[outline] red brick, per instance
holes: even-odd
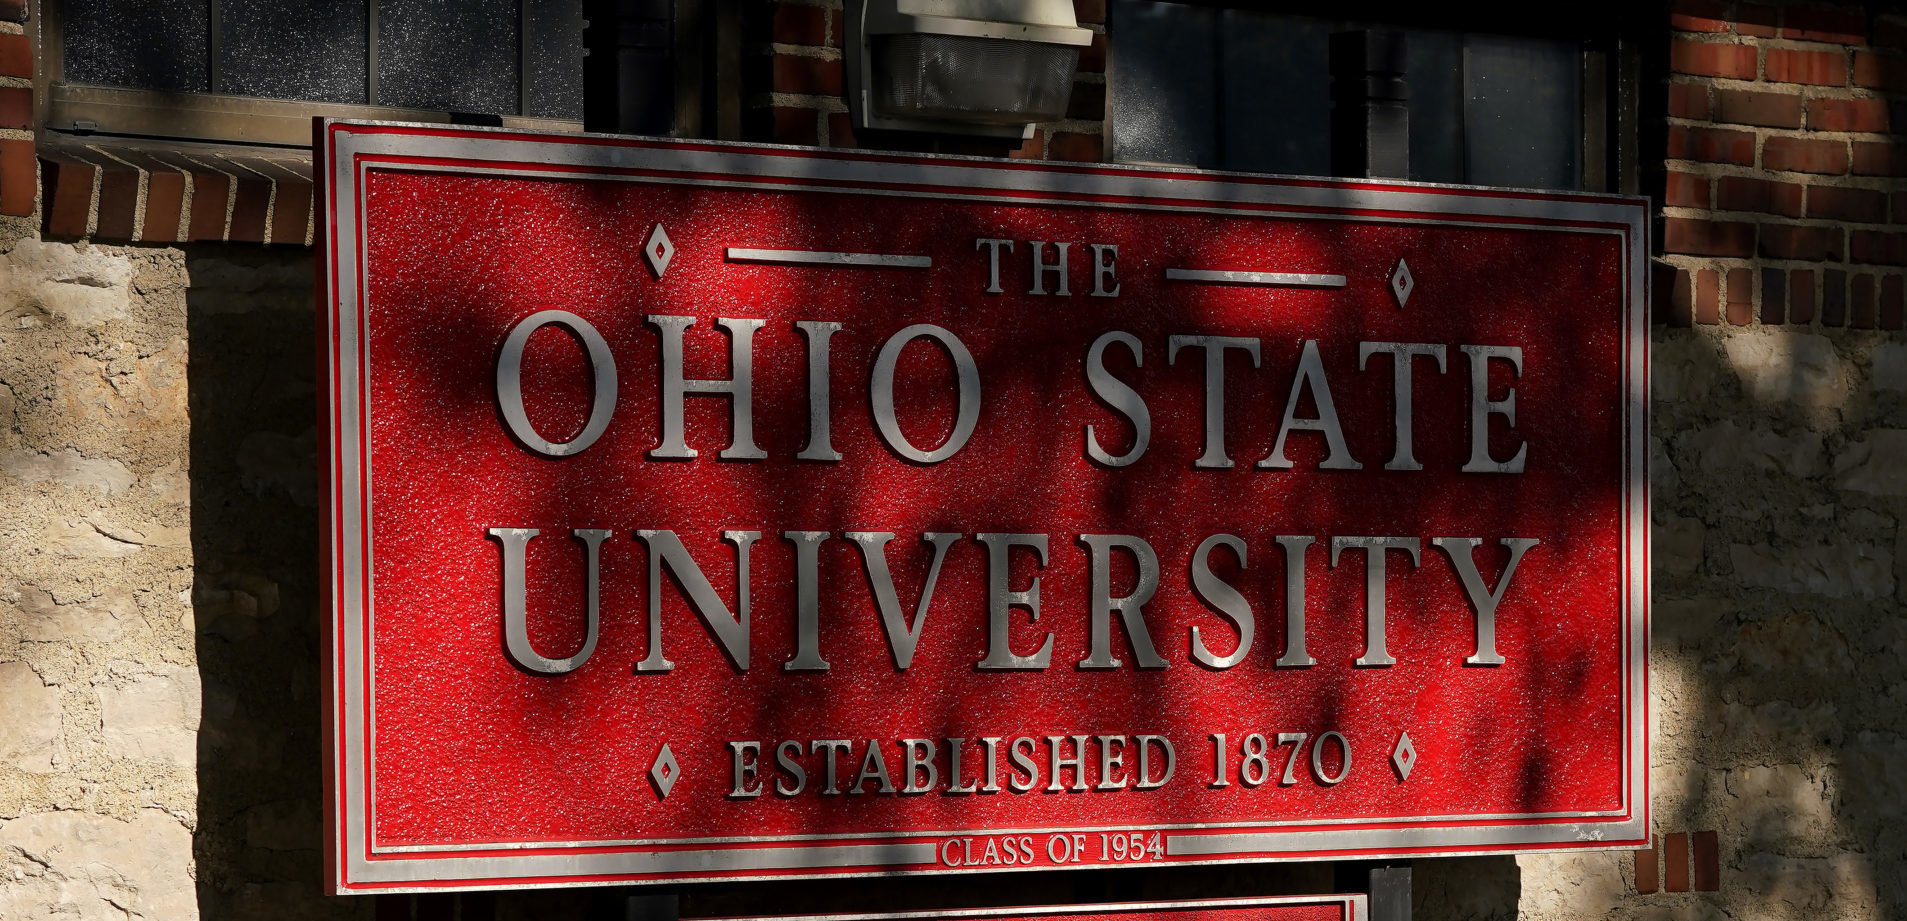
[[[1669,114],[1674,117],[1702,120],[1710,119],[1710,105],[1707,87],[1701,84],[1681,83],[1671,83],[1669,87]]]
[[[1716,93],[1714,121],[1756,126],[1784,128],[1799,128],[1802,124],[1803,100],[1795,94],[1719,89]]]
[[[1886,218],[1887,198],[1885,193],[1877,190],[1813,186],[1809,186],[1805,216],[1859,223],[1884,223]]]
[[[1852,144],[1853,152],[1851,170],[1855,175],[1872,176],[1898,176],[1907,175],[1907,148],[1897,146],[1891,142],[1873,142],[1857,141]]]
[[[69,157],[48,156],[41,158],[42,200],[45,204],[42,216],[43,230],[48,236],[74,238],[86,235],[91,210],[94,182],[98,169],[95,165]]]
[[[829,16],[829,37],[828,42],[830,47],[839,48],[845,48],[844,35],[844,13],[840,10],[831,10]]]
[[[1889,16],[1883,16],[1873,21],[1872,38],[1871,43],[1876,46],[1898,48],[1907,47],[1907,21]]]
[[[1665,204],[1677,207],[1708,208],[1710,203],[1709,182],[1707,177],[1686,173],[1670,171],[1666,176]]]
[[[1634,851],[1634,869],[1635,889],[1638,894],[1653,894],[1659,889],[1660,864],[1659,849],[1653,846],[1649,848]]]
[[[1907,91],[1907,58],[1892,54],[1881,54],[1865,51],[1859,51],[1854,54],[1853,81],[1856,86],[1899,92]]]
[[[227,238],[233,242],[264,243],[268,220],[272,183],[255,175],[240,172],[236,181],[236,197],[233,204],[230,230]]]
[[[1105,84],[1076,81],[1073,87],[1066,116],[1069,119],[1089,121],[1101,121],[1105,118],[1107,102]]]
[[[30,129],[32,125],[32,90],[24,87],[0,88],[0,128],[11,129]]]
[[[1857,329],[1875,329],[1878,324],[1877,286],[1875,276],[1868,274],[1857,274],[1852,279],[1850,302],[1850,327]]]
[[[1101,135],[1067,132],[1058,132],[1051,136],[1048,151],[1049,159],[1060,161],[1085,162],[1099,162],[1102,158],[1102,140]]]
[[[1697,271],[1694,313],[1695,323],[1706,325],[1715,325],[1720,323],[1719,290],[1719,275],[1715,270],[1704,270]]]
[[[147,201],[140,239],[145,242],[178,242],[180,218],[184,207],[185,176],[175,171],[156,169],[147,172]]]
[[[1895,223],[1907,223],[1907,192],[1895,192],[1890,195],[1891,201],[1890,212]]]
[[[1791,217],[1802,217],[1804,187],[1799,184],[1737,176],[1725,176],[1718,180],[1715,197],[1717,210],[1776,214]]]
[[[1080,51],[1077,70],[1083,73],[1101,73],[1105,72],[1106,48],[1106,36],[1102,33],[1095,33],[1090,45]]]
[[[1869,264],[1907,265],[1907,233],[1896,233],[1868,230],[1854,230],[1851,235],[1851,262]]]
[[[1746,257],[1753,254],[1755,242],[1755,229],[1753,224],[1722,221],[1710,221],[1670,217],[1664,220],[1666,251],[1679,254]]]
[[[1107,0],[1073,0],[1076,21],[1080,23],[1091,23],[1098,24],[1107,22]]]
[[[1753,319],[1753,273],[1748,268],[1735,268],[1728,271],[1726,279],[1726,316],[1729,324],[1739,326],[1748,325]]]
[[[27,78],[33,77],[33,60],[28,40],[24,34],[0,34],[0,75]]]
[[[1774,268],[1762,268],[1761,273],[1761,307],[1759,319],[1763,325],[1781,325],[1785,320],[1785,310],[1787,291],[1787,282],[1782,270]]]
[[[1764,143],[1762,161],[1763,169],[1804,172],[1831,175],[1845,174],[1848,170],[1849,160],[1846,143],[1839,141],[1776,137],[1771,137]]]
[[[37,165],[34,141],[18,139],[0,139],[0,214],[24,216],[33,214],[38,186]]]
[[[1035,128],[1030,137],[1026,138],[1020,147],[1008,153],[1008,157],[1012,159],[1041,160],[1045,155],[1045,128]]]
[[[785,2],[775,4],[770,26],[771,40],[776,43],[800,45],[819,46],[826,44],[828,34],[827,11],[820,7]]]
[[[1651,266],[1653,321],[1658,324],[1676,327],[1686,327],[1690,325],[1688,287],[1690,280],[1687,272],[1665,263],[1654,262]]]
[[[1798,184],[1740,176],[1726,176],[1719,179],[1716,186],[1715,199],[1717,210],[1778,214],[1797,218],[1802,215],[1804,187]]]
[[[796,95],[839,96],[843,94],[843,66],[841,61],[832,61],[803,56],[783,54],[774,56],[772,68],[773,92]]]
[[[780,143],[813,146],[819,142],[819,113],[813,109],[784,106],[772,107],[770,114],[772,137],[775,142]]]
[[[1781,224],[1762,224],[1759,230],[1759,253],[1766,257],[1815,261],[1840,261],[1843,251],[1843,232],[1839,227],[1805,226]]]
[[[1866,44],[1866,19],[1864,11],[1859,7],[1816,7],[1793,6],[1785,8],[1781,36],[1790,39],[1849,45]]]
[[[26,0],[0,0],[0,20],[12,22],[24,22],[27,17]]]
[[[270,242],[274,245],[300,246],[305,241],[313,194],[311,183],[295,179],[280,179],[273,203]]]
[[[186,239],[191,242],[223,240],[225,231],[226,215],[232,189],[231,177],[214,171],[194,169],[192,173],[193,187]]]
[[[1738,34],[1759,37],[1773,37],[1776,33],[1777,12],[1774,7],[1760,4],[1742,3],[1737,9],[1735,16],[1735,29]]]
[[[1789,302],[1788,321],[1795,324],[1806,325],[1813,323],[1815,309],[1815,274],[1813,270],[1801,269],[1790,273],[1788,288],[1788,298]]]
[[[1772,48],[1767,51],[1765,62],[1765,79],[1771,82],[1793,83],[1830,86],[1845,86],[1848,81],[1847,55],[1845,51],[1819,51],[1782,48]]]
[[[1679,0],[1673,6],[1670,20],[1672,29],[1684,31],[1716,33],[1727,32],[1729,27],[1726,4],[1717,0]]]
[[[1823,272],[1820,315],[1823,326],[1839,328],[1845,325],[1847,313],[1847,279],[1845,271],[1828,269]]]
[[[1907,320],[1907,279],[1899,275],[1890,275],[1883,278],[1880,298],[1879,325],[1882,330],[1900,331]],[[1697,859],[1697,889],[1702,889],[1701,881],[1700,840],[1698,836]]]
[[[1751,133],[1735,130],[1671,126],[1668,135],[1668,156],[1672,159],[1683,159],[1748,166],[1755,165],[1755,136]]]
[[[1883,132],[1888,131],[1889,111],[1886,102],[1880,99],[1823,99],[1811,99],[1807,104],[1807,124],[1810,129],[1820,131]]]
[[[109,162],[104,165],[99,184],[97,215],[93,235],[96,240],[131,241],[135,231],[139,184],[139,172],[122,164]]]
[[[1675,40],[1671,46],[1671,68],[1673,72],[1703,76],[1754,79],[1757,71],[1756,48],[1748,45],[1682,40]]]
[[[1665,854],[1665,890],[1671,892],[1681,892],[1689,890],[1689,848],[1688,835],[1684,833],[1674,833],[1666,836],[1664,848]]]

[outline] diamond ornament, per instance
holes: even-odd
[[[1401,780],[1407,780],[1417,759],[1417,754],[1407,732],[1402,732],[1398,739],[1391,755],[1391,761]]]
[[[656,223],[643,246],[643,256],[654,277],[659,280],[667,270],[675,251],[673,243],[662,224]]]
[[[650,779],[663,799],[667,797],[681,772],[675,757],[669,745],[665,742],[661,747],[649,772]]]
[[[1399,310],[1403,309],[1414,288],[1414,278],[1406,261],[1400,258],[1389,278],[1389,284]]]

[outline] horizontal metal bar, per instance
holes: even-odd
[[[728,261],[771,264],[855,267],[883,267],[928,268],[933,264],[931,258],[926,256],[743,248],[728,248],[725,253]]]
[[[1166,275],[1167,280],[1222,284],[1253,285],[1259,286],[1337,288],[1346,286],[1346,276],[1334,274],[1281,273],[1248,271],[1167,268]]]

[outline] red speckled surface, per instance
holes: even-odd
[[[365,182],[373,592],[374,846],[1168,825],[1586,812],[1624,809],[1622,324],[1623,237],[1589,232],[1245,217],[649,184],[372,171]],[[1006,737],[1056,735],[1165,735],[1178,751],[1177,775],[1158,790],[1031,793],[818,796],[818,754],[802,795],[776,796],[773,748],[778,740],[853,739],[844,784],[873,738],[901,784],[901,738]],[[511,439],[497,408],[493,376],[499,343],[520,318],[553,307],[581,315],[608,339],[621,378],[614,417],[601,441],[574,458],[541,457]],[[897,458],[875,434],[866,383],[876,349],[897,329],[933,322],[956,333],[980,366],[984,405],[972,441],[949,461],[926,467]],[[646,314],[689,315],[688,375],[726,377],[729,344],[715,317],[764,318],[754,343],[755,431],[766,461],[727,461],[729,401],[688,398],[689,461],[658,461],[659,336]],[[675,529],[727,604],[735,605],[736,564],[723,530],[762,531],[750,554],[751,668],[736,670],[670,579],[662,580],[663,640],[673,673],[635,673],[647,650],[648,571],[635,529]],[[1157,549],[1163,577],[1145,616],[1166,669],[1140,672],[1115,614],[1116,671],[1087,671],[1089,558],[1079,533],[1137,534]],[[558,678],[526,674],[502,653],[500,551],[490,527],[541,528],[529,547],[530,636],[544,655],[568,655],[582,640],[582,554],[569,529],[603,527],[601,641],[584,667]],[[1014,649],[1031,653],[1051,631],[1052,667],[1038,672],[981,672],[987,642],[986,555],[976,531],[1049,534],[1048,565],[1016,552],[1012,586],[1040,578],[1040,618],[1013,611]],[[895,670],[850,529],[897,532],[888,552],[903,607],[911,617],[929,557],[921,532],[957,531],[908,671]],[[1263,471],[1304,339],[1317,340],[1358,471],[1319,470],[1324,438],[1295,431],[1286,446],[1295,469]],[[576,340],[550,327],[532,336],[524,363],[527,412],[545,437],[565,440],[581,429],[589,401],[587,366]],[[1215,532],[1243,538],[1249,565],[1217,567],[1254,607],[1258,635],[1241,665],[1213,671],[1189,657],[1191,627],[1221,656],[1237,634],[1190,592],[1190,552]],[[1107,364],[1149,402],[1153,443],[1138,464],[1110,470],[1085,458],[1084,426],[1122,453],[1132,429],[1085,387],[1082,358],[1094,337],[1116,328],[1144,343],[1142,369],[1115,347]],[[1516,388],[1516,427],[1495,417],[1494,455],[1528,442],[1526,474],[1460,474],[1469,452],[1469,366],[1459,344],[1520,345],[1523,375],[1495,362],[1491,396]],[[1502,667],[1466,667],[1474,623],[1457,575],[1431,536],[1483,537],[1483,576],[1494,587],[1507,557],[1498,537],[1536,537],[1497,614]],[[1296,780],[1250,787],[1237,781],[1243,735],[1334,731],[1349,738],[1354,763],[1343,783],[1321,785],[1300,758]],[[1388,556],[1389,668],[1355,668],[1364,643],[1364,554],[1327,566],[1332,535],[1422,538],[1422,567]],[[1258,337],[1262,368],[1234,351],[1226,373],[1229,470],[1194,469],[1203,447],[1203,354],[1165,355],[1174,333]],[[1447,344],[1448,372],[1415,362],[1416,471],[1385,471],[1393,447],[1391,359],[1357,369],[1359,340]],[[935,446],[952,427],[951,362],[924,342],[905,352],[897,385],[901,418],[915,444]],[[805,350],[794,320],[841,322],[832,350],[834,464],[795,460],[808,435]],[[833,531],[820,550],[821,643],[830,671],[794,673],[794,550],[783,530]],[[1310,668],[1277,668],[1286,620],[1282,534],[1316,536],[1307,564]],[[811,268],[728,263],[724,246],[925,254],[932,269]],[[1164,281],[1169,266],[1345,274],[1341,291],[1224,287]],[[1072,241],[1072,298],[1028,296],[1027,240]],[[765,795],[731,798],[729,740],[761,741]],[[1118,244],[1118,298],[1090,297],[1089,241]],[[643,264],[638,247],[659,221],[677,248],[661,280]],[[1005,295],[987,295],[983,236],[1022,240],[1001,262]],[[648,781],[649,766],[666,741],[684,772],[666,799]],[[1391,744],[1407,729],[1419,756],[1407,781],[1390,768]],[[1229,736],[1231,785],[1211,787],[1215,732]],[[1386,280],[1406,257],[1417,286],[1400,310]],[[1114,594],[1132,585],[1131,563],[1115,554]]]

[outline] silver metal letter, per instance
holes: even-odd
[[[1308,655],[1306,644],[1306,560],[1308,549],[1314,542],[1313,537],[1282,535],[1274,538],[1283,550],[1286,563],[1286,639],[1284,652],[1274,664],[1278,667],[1309,667],[1316,664],[1316,660]]]
[[[1014,241],[1007,239],[998,239],[978,238],[976,242],[976,250],[986,246],[989,252],[989,262],[988,285],[984,292],[991,294],[1002,294],[1003,290],[1000,280],[1000,249],[1003,245],[1009,253],[1014,249]]]
[[[1501,538],[1500,543],[1510,551],[1509,559],[1494,591],[1487,588],[1472,554],[1482,542],[1479,538],[1433,537],[1430,542],[1447,556],[1461,579],[1466,596],[1475,615],[1476,652],[1464,660],[1468,665],[1501,665],[1505,661],[1496,648],[1496,612],[1523,555],[1540,541],[1534,538]]]
[[[500,409],[510,431],[522,444],[539,453],[553,457],[574,456],[595,443],[608,427],[617,399],[617,376],[613,358],[605,340],[593,326],[575,314],[559,310],[545,310],[530,315],[513,327],[502,346],[496,370],[496,388]],[[576,335],[584,345],[591,366],[593,389],[590,414],[582,431],[569,442],[550,442],[536,432],[525,411],[521,386],[521,369],[524,348],[531,334],[546,325],[561,325]]]
[[[776,792],[787,797],[800,794],[805,788],[807,776],[805,769],[794,759],[802,754],[802,746],[799,741],[787,740],[776,745],[776,763],[793,778],[793,787],[785,785],[783,779],[777,778],[775,785]]]
[[[749,546],[761,536],[757,531],[723,531],[725,540],[735,545],[737,558],[737,608],[733,615],[721,600],[699,566],[689,554],[674,531],[641,529],[634,532],[635,538],[643,542],[648,550],[648,617],[649,623],[648,654],[636,666],[636,672],[669,672],[675,664],[664,657],[661,639],[661,593],[662,569],[665,564],[674,573],[691,606],[713,634],[736,669],[745,672],[749,666],[749,623],[750,601],[748,566]]]
[[[1040,255],[1046,243],[1042,241],[1028,241],[1030,250],[1032,265],[1032,284],[1028,293],[1034,295],[1045,295],[1044,275],[1050,272],[1056,274],[1058,279],[1057,289],[1054,293],[1060,296],[1071,296],[1068,284],[1068,249],[1071,243],[1065,242],[1055,243],[1058,255],[1056,264],[1044,264]]]
[[[944,793],[951,795],[974,794],[978,789],[971,780],[962,777],[963,749],[965,739],[957,737],[947,737],[946,742],[950,758],[949,779],[949,786]]]
[[[808,382],[810,433],[807,445],[796,455],[798,459],[834,462],[842,459],[842,455],[832,447],[830,432],[831,413],[830,380],[830,338],[843,327],[839,322],[807,321],[796,321],[795,325],[806,341],[808,357]]]
[[[499,541],[503,549],[502,590],[503,625],[506,654],[516,665],[533,674],[560,675],[576,670],[590,657],[597,643],[599,627],[599,547],[611,532],[603,529],[576,529],[571,534],[586,547],[586,602],[585,639],[580,649],[570,657],[557,659],[547,658],[536,652],[529,639],[527,631],[526,569],[527,543],[540,533],[538,529],[512,528],[489,528],[488,534]]]
[[[905,784],[901,793],[914,794],[927,792],[937,785],[938,779],[937,769],[933,762],[936,752],[935,742],[927,739],[902,739]],[[916,783],[922,770],[927,774],[924,783]]]
[[[1123,789],[1128,785],[1129,779],[1121,774],[1116,782],[1112,779],[1124,766],[1124,748],[1127,743],[1126,737],[1117,735],[1100,735],[1095,738],[1100,747],[1100,781],[1094,785],[1094,790],[1105,791]]]
[[[754,443],[752,431],[752,340],[754,332],[764,324],[765,320],[718,318],[715,324],[728,332],[731,339],[731,379],[684,379],[684,332],[695,324],[693,316],[649,315],[646,320],[661,332],[661,401],[662,443],[648,455],[656,459],[681,459],[697,457],[698,451],[687,446],[685,441],[684,406],[687,394],[727,396],[731,402],[731,445],[719,452],[722,459],[763,459],[767,454]]]
[[[1488,362],[1493,358],[1509,361],[1518,377],[1522,372],[1522,352],[1520,347],[1461,345],[1461,349],[1468,358],[1470,367],[1471,399],[1470,403],[1471,455],[1461,472],[1486,472],[1519,474],[1524,472],[1528,443],[1520,444],[1512,458],[1506,461],[1496,461],[1489,454],[1489,417],[1494,414],[1503,416],[1511,427],[1515,424],[1515,388],[1510,387],[1503,400],[1488,400],[1489,375]]]
[[[1284,449],[1288,434],[1294,430],[1321,432],[1326,437],[1329,454],[1319,469],[1350,470],[1363,469],[1350,455],[1319,353],[1317,340],[1304,340],[1300,358],[1277,437],[1270,455],[1257,465],[1261,469],[1290,469],[1294,464],[1285,456]],[[1311,389],[1320,415],[1315,419],[1298,419],[1295,415],[1301,395],[1308,385]]]
[[[1162,736],[1154,735],[1136,735],[1135,739],[1139,751],[1137,780],[1134,785],[1135,789],[1154,789],[1162,786],[1171,779],[1175,771],[1176,763],[1175,751],[1169,740]],[[1151,749],[1156,745],[1164,755],[1163,774],[1155,779],[1151,777],[1152,763]]]
[[[759,797],[763,791],[762,786],[755,782],[751,787],[750,782],[755,780],[759,772],[760,743],[756,741],[729,741],[727,746],[731,749],[732,759],[732,788],[728,795],[731,798],[748,798]]]
[[[1062,792],[1068,787],[1060,781],[1061,770],[1071,768],[1076,777],[1071,789],[1076,792],[1085,792],[1088,788],[1085,766],[1085,748],[1089,735],[1050,735],[1046,737],[1049,748],[1049,758],[1050,778],[1046,790],[1050,792]],[[1060,753],[1061,743],[1070,738],[1076,753],[1070,758],[1062,757]]]
[[[983,670],[1044,670],[1050,662],[1053,636],[1049,630],[1039,650],[1030,656],[1015,655],[1011,649],[1009,616],[1013,607],[1024,607],[1029,613],[1029,621],[1037,623],[1039,618],[1039,577],[1034,575],[1026,591],[1009,591],[1010,550],[1018,545],[1036,550],[1039,567],[1045,567],[1047,559],[1048,536],[1044,534],[982,533],[975,537],[988,548],[988,654],[977,666]]]
[[[1255,338],[1193,335],[1171,335],[1168,340],[1168,365],[1174,364],[1179,348],[1190,346],[1203,349],[1205,355],[1204,368],[1205,411],[1204,418],[1205,445],[1203,455],[1193,463],[1196,468],[1230,468],[1234,464],[1227,455],[1224,442],[1225,422],[1225,374],[1224,354],[1227,349],[1236,348],[1244,350],[1250,356],[1253,369],[1260,366],[1259,340]]]
[[[1369,356],[1382,353],[1393,357],[1393,372],[1395,448],[1393,457],[1385,465],[1386,470],[1423,470],[1422,466],[1413,456],[1413,415],[1412,358],[1420,356],[1434,356],[1439,374],[1447,371],[1446,346],[1438,344],[1378,342],[1359,343],[1359,371],[1364,370]]]
[[[1211,569],[1209,556],[1216,546],[1230,547],[1241,569],[1247,568],[1247,553],[1244,541],[1233,534],[1216,534],[1208,537],[1196,548],[1191,561],[1193,590],[1202,603],[1232,622],[1238,634],[1238,640],[1232,653],[1221,657],[1211,652],[1201,636],[1201,628],[1195,625],[1190,628],[1191,652],[1194,659],[1205,666],[1217,669],[1227,669],[1240,663],[1249,652],[1255,633],[1255,617],[1249,603],[1237,589],[1217,577]]]
[[[1135,536],[1083,534],[1077,540],[1089,549],[1090,591],[1090,654],[1077,665],[1083,669],[1116,669],[1122,662],[1111,655],[1110,616],[1112,611],[1118,611],[1138,668],[1163,669],[1167,663],[1157,653],[1145,622],[1143,606],[1155,595],[1159,583],[1160,569],[1156,553],[1146,541]],[[1118,598],[1111,597],[1111,552],[1114,547],[1132,554],[1137,572],[1137,582],[1131,594]]]
[[[895,667],[902,672],[909,668],[947,549],[960,535],[956,533],[927,533],[922,535],[922,542],[934,546],[934,554],[916,606],[916,612],[910,625],[901,610],[885,551],[886,544],[894,538],[893,532],[847,532],[843,535],[860,548],[868,581],[877,603]]]
[[[837,795],[841,792],[838,786],[838,758],[841,753],[851,751],[851,741],[843,739],[823,739],[810,742],[810,754],[816,751],[825,751],[825,785],[820,792],[824,795]]]
[[[1085,429],[1087,455],[1094,461],[1109,467],[1123,467],[1131,464],[1140,458],[1148,448],[1151,432],[1149,409],[1138,391],[1108,372],[1104,365],[1104,351],[1111,342],[1124,345],[1133,356],[1135,367],[1143,367],[1143,352],[1139,339],[1124,331],[1111,331],[1101,335],[1090,345],[1086,358],[1086,380],[1095,395],[1128,419],[1134,430],[1132,446],[1124,455],[1112,456],[1101,447],[1094,426],[1088,424]]]
[[[1386,583],[1386,552],[1393,550],[1406,551],[1410,556],[1414,566],[1421,565],[1421,542],[1415,538],[1391,537],[1339,537],[1332,538],[1331,566],[1337,567],[1340,553],[1346,549],[1360,549],[1366,552],[1366,647],[1364,653],[1354,661],[1357,666],[1387,667],[1395,664],[1395,659],[1388,654],[1386,643],[1386,610],[1385,605]]]
[[[1091,295],[1097,297],[1118,297],[1121,286],[1114,276],[1116,259],[1118,252],[1118,245],[1090,243],[1093,254],[1093,288]],[[1113,286],[1109,289],[1105,287],[1105,282],[1111,280]]]
[[[782,536],[796,546],[796,652],[794,657],[783,664],[783,671],[827,671],[831,665],[820,656],[818,617],[818,545],[832,535],[824,531],[785,531]]]
[[[877,428],[883,440],[890,448],[906,459],[925,464],[937,463],[950,457],[961,449],[974,432],[981,408],[981,388],[978,370],[970,352],[952,332],[931,324],[916,324],[899,330],[883,344],[877,355],[870,384],[870,395]],[[923,451],[911,444],[901,430],[896,417],[893,388],[897,362],[903,349],[915,339],[924,337],[936,340],[944,347],[955,364],[958,377],[959,397],[956,421],[953,431],[942,445],[932,451]]]

